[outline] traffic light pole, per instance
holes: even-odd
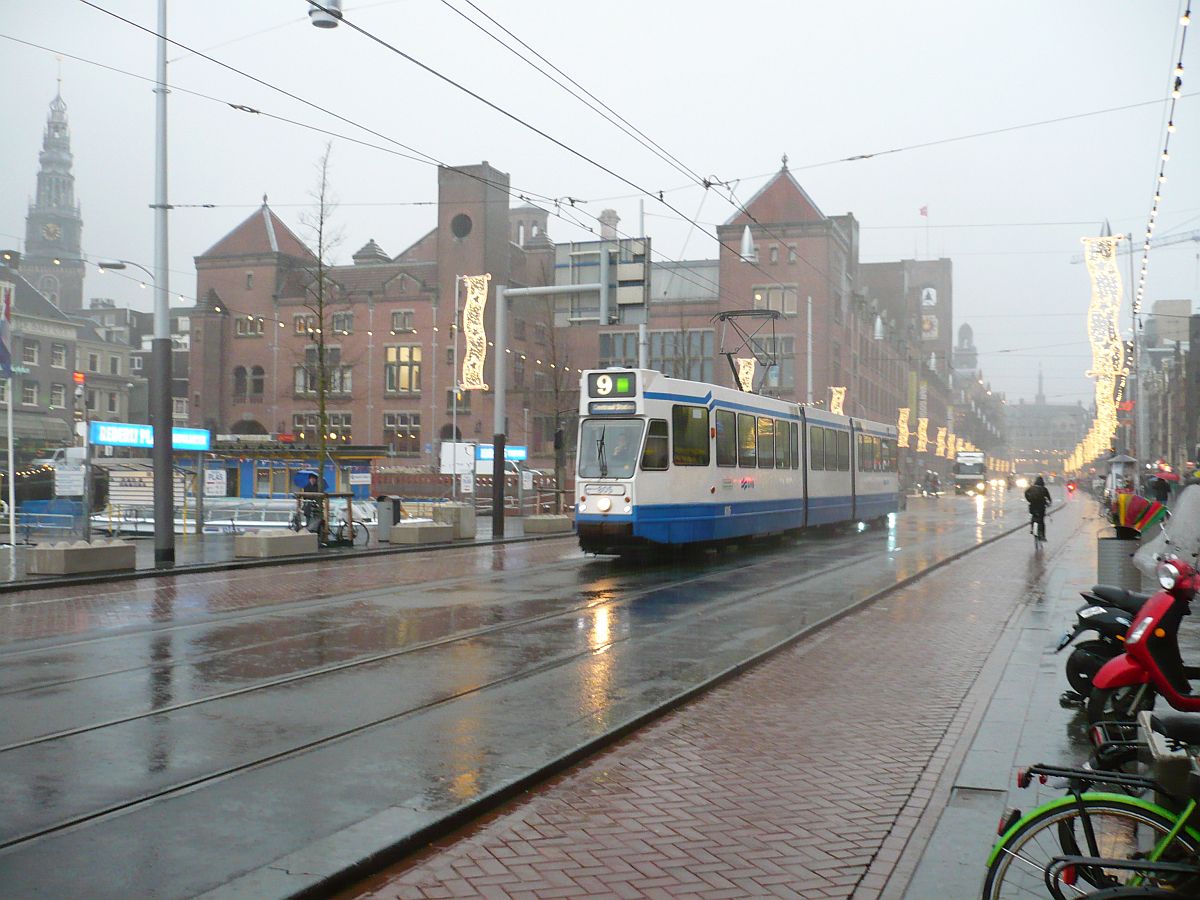
[[[600,296],[601,321],[606,324],[608,313],[606,284],[608,280],[607,243],[601,250],[601,281],[597,283],[523,288],[508,288],[499,284],[495,286],[496,301],[494,338],[495,360],[493,385],[494,395],[494,417],[493,502],[492,533],[495,538],[504,537],[505,474],[506,415],[507,300],[518,297],[579,294],[595,292]]]

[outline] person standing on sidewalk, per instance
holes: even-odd
[[[1046,541],[1045,526],[1045,513],[1052,500],[1051,496],[1045,484],[1043,477],[1039,475],[1033,484],[1027,488],[1024,495],[1029,507],[1031,518],[1031,527],[1036,524],[1037,528],[1037,540]]]

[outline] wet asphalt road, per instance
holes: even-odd
[[[277,594],[256,605],[223,602],[218,585],[160,581],[130,609],[108,621],[91,598],[43,591],[11,598],[0,620],[41,638],[0,643],[0,880],[6,896],[192,896],[211,890],[357,825],[350,854],[385,846],[785,639],[808,625],[1024,519],[1024,506],[1014,495],[913,502],[893,530],[839,535],[812,535],[779,544],[664,561],[621,562],[584,556],[567,540],[431,552],[423,572],[407,571],[402,584],[306,599],[310,565],[272,569]],[[280,895],[307,882],[282,871],[267,891]],[[379,567],[385,581],[389,558],[355,563]],[[121,590],[109,590],[106,603],[121,604]],[[87,610],[80,625],[71,604]]]

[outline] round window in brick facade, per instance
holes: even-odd
[[[453,217],[450,224],[453,235],[459,239],[464,239],[470,234],[474,223],[468,215],[461,213]]]

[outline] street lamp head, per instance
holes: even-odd
[[[336,27],[343,16],[341,5],[341,0],[310,0],[309,14],[311,23],[316,27],[324,29],[331,29]]]
[[[101,270],[122,270],[126,268],[126,264],[123,262],[99,262],[97,267]]]

